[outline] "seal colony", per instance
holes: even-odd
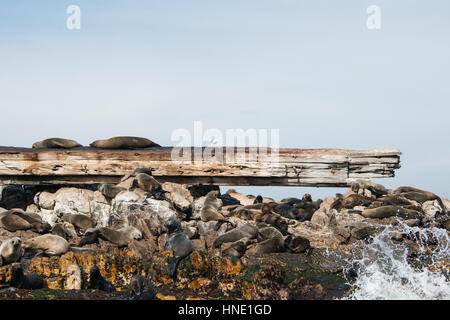
[[[10,286],[18,288],[35,288],[45,286],[45,277],[26,272],[22,268],[30,259],[44,257],[60,257],[69,252],[76,254],[93,251],[106,251],[117,250],[142,259],[147,259],[158,252],[168,252],[165,274],[174,281],[179,281],[180,266],[195,251],[205,251],[208,255],[237,259],[274,254],[288,253],[314,259],[321,266],[329,262],[317,253],[322,249],[331,249],[346,253],[357,251],[360,241],[368,241],[387,226],[401,222],[422,228],[440,228],[448,231],[450,227],[448,209],[449,201],[428,191],[406,186],[391,190],[367,180],[356,180],[345,193],[323,199],[313,199],[309,193],[277,201],[258,195],[243,195],[231,189],[222,195],[219,187],[196,185],[190,186],[166,182],[161,183],[153,177],[151,168],[136,168],[123,177],[119,184],[105,184],[86,187],[21,188],[7,187],[3,189],[0,201],[0,261],[2,266],[13,266],[14,275],[9,282]],[[97,140],[90,145],[96,148],[144,148],[159,146],[148,139],[131,137],[117,137],[105,140]],[[134,275],[128,280],[132,290],[131,296],[137,299],[154,298],[155,294],[151,278]],[[90,278],[87,288],[111,292],[116,292],[113,282],[105,279],[98,265],[88,270]],[[35,143],[33,148],[76,148],[80,145],[72,140],[54,138]],[[413,238],[392,236],[409,246],[412,255],[416,253]],[[19,198],[24,200],[20,209],[16,207]]]
[[[325,248],[346,252],[357,251],[359,241],[368,241],[387,226],[402,222],[412,226],[449,230],[448,199],[443,199],[431,192],[411,187],[401,187],[390,190],[369,181],[355,181],[345,194],[315,200],[307,193],[297,198],[286,198],[279,201],[261,196],[243,195],[231,189],[222,195],[218,186],[189,186],[172,183],[160,183],[151,174],[151,168],[137,168],[132,172],[126,175],[118,185],[101,185],[85,188],[62,187],[53,191],[14,189],[18,192],[32,192],[25,210],[12,207],[17,196],[10,191],[4,191],[0,203],[0,262],[3,267],[13,266],[13,276],[8,284],[17,288],[38,288],[48,285],[43,275],[24,271],[20,265],[36,257],[60,257],[68,252],[79,253],[101,250],[109,251],[113,248],[143,259],[148,259],[157,252],[168,252],[166,275],[174,281],[179,281],[179,265],[196,250],[204,250],[208,255],[238,258],[268,255],[278,253],[301,255],[313,260],[321,266],[330,264],[322,255],[317,258],[317,250]],[[132,293],[119,299],[155,299],[155,290],[151,278],[130,274],[129,282]],[[86,288],[112,293],[116,292],[115,285],[103,277],[98,265],[86,271],[90,276]],[[413,238],[392,235],[394,239],[410,246],[411,254],[416,254]],[[352,269],[348,272],[358,272]]]

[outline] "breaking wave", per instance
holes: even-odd
[[[449,276],[450,272],[449,255],[449,238],[447,230],[436,228],[428,228],[410,227],[400,220],[397,226],[388,226],[368,243],[362,244],[361,253],[358,258],[352,258],[350,262],[352,274],[348,271],[344,272],[353,290],[343,299],[368,300],[394,300],[398,299],[411,300],[418,299],[425,300],[450,299],[450,287]]]

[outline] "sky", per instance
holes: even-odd
[[[450,198],[448,183],[450,176],[450,1],[380,0],[311,1],[295,0],[158,0],[139,1],[113,0],[0,1],[0,119],[2,127],[0,145],[25,147],[48,137],[66,137],[86,145],[95,140],[121,135],[142,136],[166,146],[177,144],[170,138],[175,129],[184,128],[193,131],[194,121],[202,121],[204,128],[231,129],[280,129],[280,147],[295,148],[326,148],[362,149],[397,148],[402,151],[401,166],[394,178],[375,180],[390,188],[409,185],[432,191],[445,198]],[[346,190],[330,188],[257,187],[235,187],[238,191],[280,198],[310,193],[315,197],[322,197]],[[370,15],[366,11],[370,5],[378,5],[381,13],[381,29],[367,29],[366,22]],[[70,15],[66,11],[71,4],[80,7],[80,30],[69,30],[66,23]]]

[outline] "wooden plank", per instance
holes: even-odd
[[[277,161],[271,156],[272,149],[263,149],[267,153],[250,154],[253,148],[223,148],[213,151],[203,148],[188,147],[191,153],[188,161],[172,161],[172,147],[162,147],[134,150],[108,150],[82,147],[69,150],[57,149],[37,149],[6,147],[0,147],[0,184],[52,184],[83,183],[87,184],[104,183],[117,183],[121,177],[140,167],[152,168],[154,176],[163,181],[170,181],[182,183],[202,183],[224,185],[251,185],[346,186],[351,179],[390,177],[394,176],[394,170],[400,167],[400,151],[393,149],[371,150],[366,151],[334,149],[279,149]],[[215,155],[211,158],[201,159],[205,153]],[[217,159],[227,160],[232,159],[232,163],[219,161]]]

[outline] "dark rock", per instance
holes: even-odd
[[[219,191],[219,196],[220,194],[220,190],[219,186],[207,185],[191,185],[193,186],[189,186],[188,188],[191,194],[194,198],[195,199],[205,196],[211,191],[215,191],[215,190]]]

